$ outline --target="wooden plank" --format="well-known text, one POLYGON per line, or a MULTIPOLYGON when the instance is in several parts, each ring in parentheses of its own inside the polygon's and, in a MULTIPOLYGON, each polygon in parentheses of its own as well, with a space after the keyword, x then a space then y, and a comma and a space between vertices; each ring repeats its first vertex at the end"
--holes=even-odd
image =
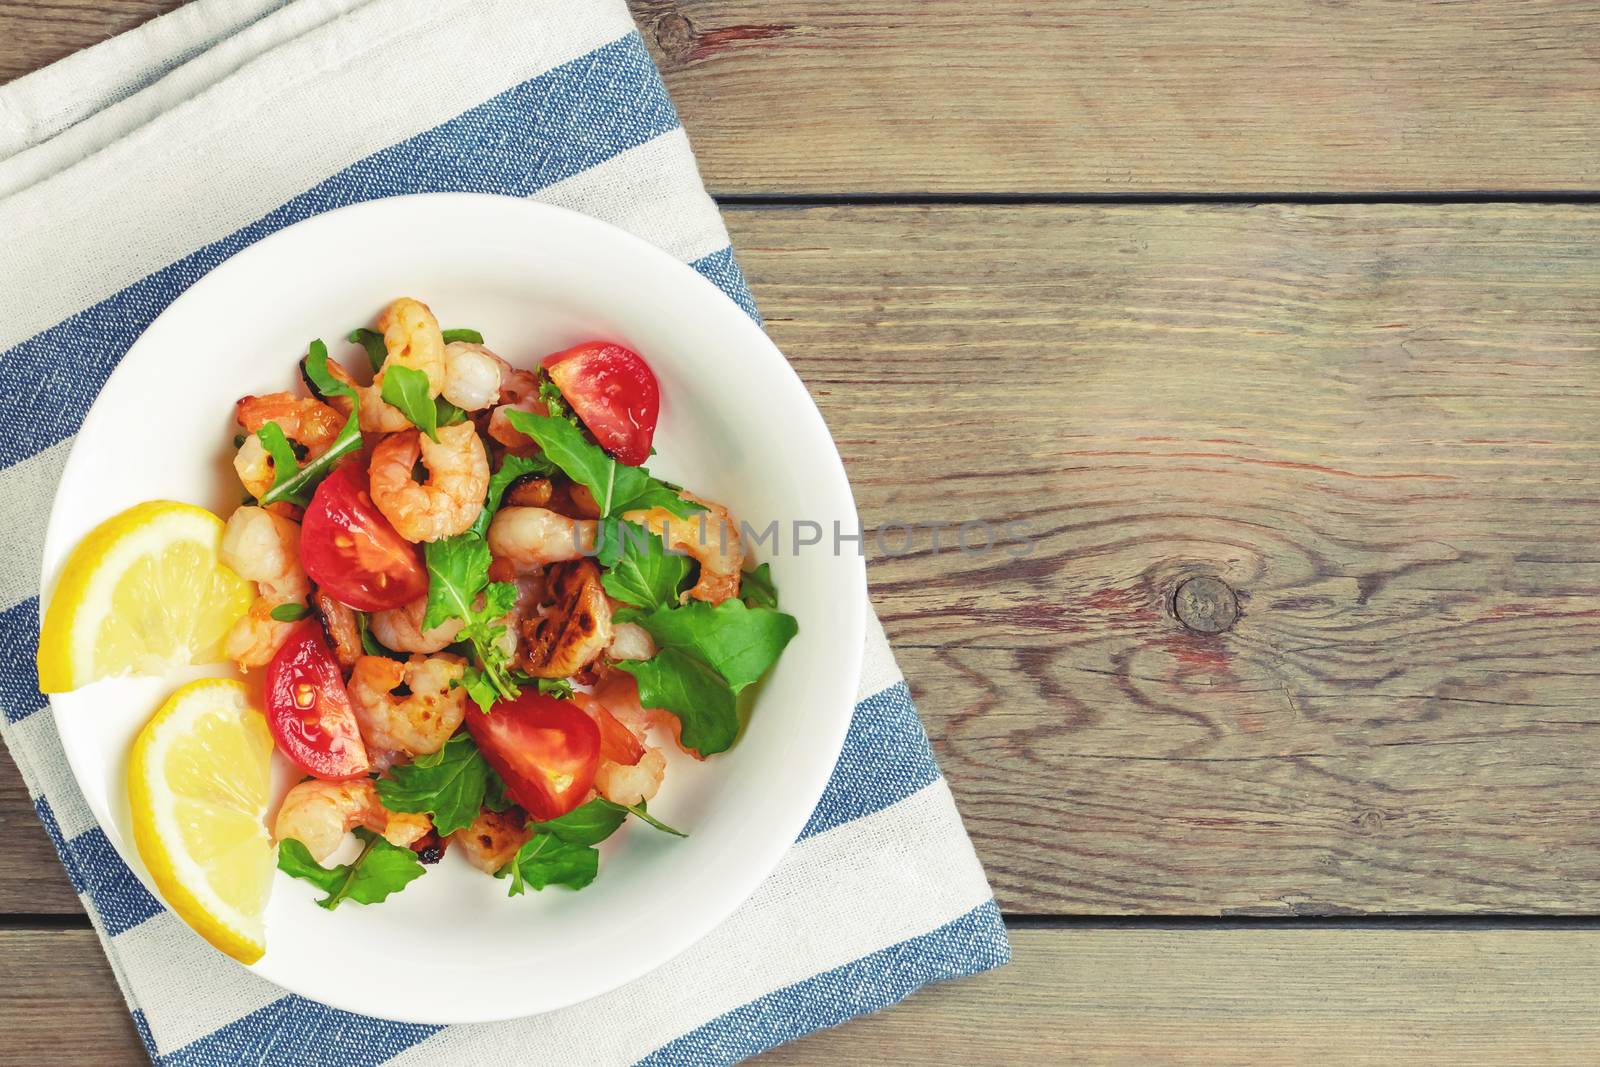
POLYGON ((1600 7, 1561 0, 1394 4, 1380 0, 1288 5, 1270 0, 1127 0, 1117 3, 937 0, 905 5, 813 0, 761 6, 738 0, 657 0, 632 4, 661 64, 712 190, 724 193, 1161 193, 1593 189, 1600 128, 1600 7))
MULTIPOLYGON (((933 553, 924 531, 912 556, 872 556, 873 591, 1004 908, 1015 913, 1591 912, 1600 909, 1600 791, 1595 774, 1600 677, 1599 428, 1600 214, 1580 207, 1455 206, 736 209, 729 220, 774 335, 814 391, 843 448, 866 523, 1026 519, 1039 537, 1030 555, 933 553), (1220 636, 1193 635, 1173 621, 1167 600, 1182 577, 1220 574, 1243 599, 1243 618, 1220 636)), ((39 911, 54 863, 0 869, 0 911, 39 911)), ((10 790, 18 825, 33 819, 10 790)))
POLYGON ((4 83, 134 27, 152 18, 181 6, 184 0, 58 0, 45 4, 32 0, 0 0, 0 83, 4 83))
MULTIPOLYGON (((1286 928, 1230 930, 1136 928, 1028 929, 1014 932, 1015 963, 999 971, 924 990, 897 1007, 773 1051, 759 1063, 890 1065, 927 1062, 932 1048, 941 1062, 993 1064, 1220 1065, 1330 1060, 1343 1064, 1432 1063, 1550 1064, 1587 1062, 1600 1035, 1600 935, 1595 930, 1286 928)), ((141 1062, 142 1052, 119 992, 89 930, 0 929, 0 976, 8 993, 0 1002, 0 1020, 12 1060, 37 1066, 141 1062)))
POLYGON ((1600 789, 1592 772, 1600 742, 1600 422, 1600 214, 1580 207, 1455 206, 736 209, 729 222, 773 335, 814 392, 842 447, 865 524, 1026 520, 1036 537, 1030 554, 939 552, 923 530, 911 555, 870 554, 872 589, 1004 908, 1011 912, 1308 914, 1347 911, 1593 911, 1600 907, 1600 789), (1223 635, 1191 634, 1173 619, 1169 599, 1183 578, 1217 574, 1238 592, 1244 616, 1223 635))
POLYGON ((83 909, 33 807, 19 773, 9 753, 0 744, 0 839, 5 842, 6 863, 0 865, 0 914, 52 915, 63 914, 81 914, 83 909))
MULTIPOLYGON (((1369 0, 1287 7, 1269 0, 1130 0, 1115 4, 1040 5, 1030 0, 930 0, 913 6, 807 0, 776 6, 733 0, 632 0, 633 12, 661 64, 713 192, 751 195, 857 193, 1222 193, 1595 189, 1594 145, 1600 140, 1599 7, 1560 0, 1496 0, 1470 4, 1400 4, 1369 0)), ((177 5, 173 0, 60 0, 47 6, 0 0, 0 80, 8 80, 177 5)))

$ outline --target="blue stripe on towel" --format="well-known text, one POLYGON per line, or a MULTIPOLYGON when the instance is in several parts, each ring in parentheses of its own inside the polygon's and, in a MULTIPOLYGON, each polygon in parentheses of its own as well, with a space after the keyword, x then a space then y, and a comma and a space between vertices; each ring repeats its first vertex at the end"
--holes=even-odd
POLYGON ((46 706, 46 699, 39 692, 35 655, 39 634, 39 599, 31 597, 0 613, 0 647, 12 650, 0 662, 0 703, 8 723, 17 723, 46 706))
POLYGON ((0 468, 10 466, 75 433, 112 368, 152 320, 188 287, 233 254, 284 227, 333 208, 389 196, 423 192, 462 191, 526 196, 676 128, 679 121, 639 34, 633 33, 532 79, 428 131, 362 159, 246 227, 191 254, 0 354, 0 424, 8 428, 0 443, 0 468))
POLYGON ((47 799, 41 795, 34 802, 35 810, 62 859, 70 880, 78 893, 89 897, 107 934, 113 937, 160 913, 164 909, 125 864, 103 831, 96 826, 66 841, 47 799))
POLYGON ((801 839, 873 813, 911 795, 941 777, 905 682, 900 682, 860 702, 854 710, 847 737, 826 790, 801 835, 801 839))
MULTIPOLYGON (((337 1063, 344 1067, 369 1067, 380 1064, 443 1028, 436 1026, 383 1021, 333 1008, 295 995, 285 996, 159 1059, 161 1067, 235 1067, 240 1064, 310 1064, 337 1063)), ((358 966, 352 978, 359 980, 358 966)))
POLYGON ((729 1012, 662 1047, 639 1064, 654 1067, 704 1067, 715 1064, 731 1064, 776 1045, 895 1004, 926 983, 956 978, 1006 963, 1011 955, 997 906, 991 900, 943 926, 759 998, 729 1012))

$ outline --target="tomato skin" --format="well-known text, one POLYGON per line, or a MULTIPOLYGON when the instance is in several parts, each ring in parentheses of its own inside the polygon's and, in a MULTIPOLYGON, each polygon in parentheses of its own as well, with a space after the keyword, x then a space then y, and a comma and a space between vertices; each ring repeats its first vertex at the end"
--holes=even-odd
POLYGON ((317 488, 302 520, 300 539, 301 562, 308 576, 318 587, 353 609, 364 611, 381 611, 400 607, 426 594, 429 582, 419 547, 403 539, 371 501, 365 464, 358 460, 344 463, 329 474, 317 488))
POLYGON ((491 766, 506 782, 510 795, 535 821, 549 821, 581 805, 591 790, 599 759, 600 731, 592 719, 571 702, 550 697, 529 688, 512 700, 499 701, 487 715, 470 708, 465 719, 470 735, 491 766))
POLYGON ((371 766, 340 670, 324 640, 320 625, 310 620, 296 627, 265 669, 265 690, 268 725, 279 751, 304 771, 320 779, 337 781, 366 775, 371 766))
POLYGON ((647 363, 634 350, 609 342, 587 342, 544 358, 542 365, 571 407, 603 448, 624 464, 637 467, 648 458, 659 413, 659 384, 647 363))

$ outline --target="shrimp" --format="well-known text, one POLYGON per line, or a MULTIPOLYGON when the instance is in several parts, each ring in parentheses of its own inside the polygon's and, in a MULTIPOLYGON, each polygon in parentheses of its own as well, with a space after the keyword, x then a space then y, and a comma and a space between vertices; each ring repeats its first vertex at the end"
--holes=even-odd
POLYGON ((611 642, 606 651, 612 660, 648 660, 656 654, 656 646, 650 633, 636 623, 613 622, 611 642))
POLYGON ((308 457, 319 456, 331 446, 343 424, 341 414, 329 405, 313 399, 282 392, 258 396, 248 395, 236 402, 236 418, 247 434, 234 459, 234 468, 246 490, 258 499, 271 489, 275 479, 274 464, 255 432, 268 422, 276 423, 288 439, 305 447, 308 457))
POLYGON ((402 536, 412 542, 435 541, 464 532, 470 527, 482 509, 490 475, 486 451, 471 421, 439 428, 437 443, 413 430, 387 436, 374 450, 370 466, 370 492, 374 503, 402 536), (419 457, 429 472, 424 483, 413 481, 413 469, 419 457))
POLYGON ((738 525, 725 507, 682 491, 679 496, 707 508, 705 512, 681 518, 661 507, 625 512, 623 519, 642 524, 662 537, 669 547, 687 554, 699 562, 701 571, 695 585, 688 590, 687 596, 716 604, 738 595, 744 561, 744 553, 738 525))
POLYGON ((596 521, 571 519, 542 507, 501 507, 490 524, 486 540, 495 558, 507 560, 520 575, 547 564, 579 559, 594 551, 597 525, 596 521))
POLYGON ((371 778, 359 778, 343 782, 307 780, 291 788, 280 807, 275 824, 275 837, 280 841, 291 838, 301 841, 316 862, 321 863, 337 849, 350 829, 360 826, 380 834, 395 846, 408 847, 431 832, 432 825, 428 815, 391 812, 383 807, 371 778))
POLYGON ((465 623, 460 618, 448 620, 433 629, 423 630, 422 625, 428 598, 423 596, 401 607, 374 613, 369 617, 369 625, 372 633, 383 646, 396 651, 411 653, 434 653, 443 649, 453 642, 465 623))
POLYGON ((536 447, 532 439, 511 426, 507 411, 520 411, 542 415, 548 414, 548 408, 539 396, 539 379, 536 373, 525 370, 512 370, 502 376, 499 404, 492 413, 487 428, 488 436, 513 451, 528 453, 536 447))
POLYGON ((532 836, 532 831, 525 829, 526 816, 516 809, 498 813, 484 808, 469 826, 450 835, 451 839, 458 844, 469 863, 487 873, 494 874, 511 862, 519 850, 532 836))
POLYGON ((505 362, 483 345, 466 342, 452 342, 445 346, 446 379, 441 392, 445 400, 469 412, 484 409, 495 403, 500 396, 502 379, 510 369, 505 362))
POLYGON ((236 509, 226 524, 220 550, 220 560, 243 578, 257 583, 258 598, 225 638, 225 652, 244 670, 267 665, 297 624, 271 619, 271 610, 283 604, 303 602, 311 588, 298 557, 299 524, 259 507, 246 506, 236 509))
POLYGON ((380 385, 387 370, 396 365, 422 371, 428 376, 430 397, 437 397, 445 386, 448 376, 444 340, 437 320, 427 305, 408 297, 401 297, 392 302, 379 317, 377 328, 383 335, 387 357, 375 380, 375 385, 380 385))
MULTIPOLYGON (((402 412, 382 399, 380 381, 367 386, 360 385, 345 367, 330 359, 327 364, 329 373, 333 378, 349 387, 356 393, 360 403, 358 419, 359 429, 365 433, 397 433, 413 428, 411 422, 402 412)), ((331 395, 327 402, 348 418, 353 405, 348 396, 331 395)))
POLYGON ((318 588, 312 596, 313 605, 320 616, 338 662, 346 670, 352 667, 362 653, 358 624, 352 609, 318 588))
POLYGON ((665 709, 642 707, 635 678, 625 671, 612 669, 602 674, 594 688, 593 696, 619 721, 637 736, 643 738, 652 727, 659 727, 671 737, 680 750, 698 760, 705 760, 704 756, 697 751, 684 745, 681 738, 681 719, 665 709))
POLYGON ((357 660, 347 687, 363 740, 371 750, 414 756, 438 751, 463 721, 466 705, 466 690, 455 683, 465 674, 465 660, 455 655, 443 654, 431 656, 413 655, 405 664, 385 657, 364 656, 357 660), (403 683, 410 689, 409 696, 398 697, 392 692, 403 683))
POLYGON ((602 759, 598 764, 593 786, 601 796, 617 805, 632 806, 652 799, 661 785, 666 767, 665 756, 659 748, 648 747, 641 758, 633 765, 602 759))
POLYGON ((599 569, 592 560, 583 559, 565 564, 553 571, 549 584, 550 608, 542 617, 525 619, 520 625, 524 641, 518 665, 536 678, 565 678, 582 671, 612 643, 611 603, 602 588, 599 569))

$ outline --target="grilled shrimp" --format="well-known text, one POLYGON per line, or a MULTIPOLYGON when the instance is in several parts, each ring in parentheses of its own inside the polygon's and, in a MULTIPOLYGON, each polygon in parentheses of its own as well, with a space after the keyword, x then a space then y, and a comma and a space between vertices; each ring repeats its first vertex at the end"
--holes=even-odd
POLYGON ((442 654, 431 656, 413 655, 405 664, 385 657, 364 656, 357 660, 347 687, 362 737, 370 750, 413 756, 437 751, 462 723, 465 711, 466 689, 451 684, 460 680, 465 672, 465 661, 456 655, 442 654), (400 698, 393 693, 404 682, 410 694, 400 698))
POLYGON ((495 558, 506 560, 521 574, 551 563, 577 560, 594 550, 597 522, 590 520, 571 519, 542 507, 501 507, 490 524, 486 540, 495 558))
POLYGON ((399 652, 428 654, 437 652, 452 644, 465 622, 459 618, 449 620, 430 630, 422 630, 422 624, 428 599, 423 596, 399 608, 374 613, 369 616, 369 626, 372 633, 381 644, 388 648, 399 652))
POLYGON ((288 439, 304 447, 309 457, 316 457, 330 447, 343 424, 343 417, 332 407, 314 399, 281 393, 245 396, 236 403, 236 418, 247 434, 233 461, 234 468, 246 490, 259 499, 272 487, 275 476, 272 460, 255 433, 269 421, 276 423, 288 439))
POLYGON ((280 841, 290 837, 301 841, 316 861, 321 863, 336 850, 349 830, 359 825, 381 835, 392 844, 406 848, 432 831, 432 825, 428 815, 391 812, 382 807, 372 779, 359 778, 351 781, 335 782, 316 780, 304 781, 291 788, 280 807, 275 824, 275 837, 280 841))
POLYGON ((402 297, 392 302, 379 317, 377 328, 383 335, 387 356, 383 367, 379 371, 374 384, 380 384, 389 367, 399 365, 424 372, 428 377, 430 398, 439 396, 448 378, 444 340, 438 323, 428 306, 410 297, 402 297))
POLYGON ((625 512, 622 518, 642 524, 663 538, 669 547, 687 554, 699 562, 701 571, 695 585, 688 590, 688 596, 715 604, 737 596, 744 562, 744 552, 737 522, 725 507, 702 499, 687 492, 680 492, 681 498, 704 506, 707 511, 682 518, 661 507, 625 512))
POLYGON ((551 572, 547 590, 552 604, 543 616, 523 620, 520 625, 523 639, 519 665, 532 676, 539 678, 566 678, 585 668, 612 643, 611 606, 601 584, 599 568, 592 560, 580 559, 562 565, 551 572))
POLYGON ((526 815, 515 808, 499 813, 484 808, 469 826, 450 835, 452 841, 460 847, 464 856, 474 867, 491 874, 496 873, 513 859, 518 851, 532 836, 532 832, 525 828, 526 815))
POLYGON ((312 595, 312 602, 323 623, 337 661, 346 670, 352 667, 362 653, 359 627, 352 609, 318 588, 312 595))
POLYGON ((260 507, 246 506, 236 509, 225 526, 220 552, 221 561, 243 578, 257 583, 258 598, 247 613, 235 624, 225 639, 225 653, 243 669, 266 666, 297 624, 271 619, 270 611, 283 604, 303 602, 311 588, 298 557, 299 524, 260 507))
POLYGON ((401 535, 412 542, 436 541, 468 530, 482 509, 490 475, 486 451, 471 421, 439 428, 437 443, 414 430, 389 435, 374 450, 370 466, 370 492, 374 503, 401 535), (419 455, 429 474, 426 481, 418 484, 412 477, 419 455))
POLYGON ((482 344, 463 342, 450 342, 445 348, 446 379, 440 394, 449 402, 469 412, 481 410, 495 404, 500 395, 502 381, 510 366, 482 344))

